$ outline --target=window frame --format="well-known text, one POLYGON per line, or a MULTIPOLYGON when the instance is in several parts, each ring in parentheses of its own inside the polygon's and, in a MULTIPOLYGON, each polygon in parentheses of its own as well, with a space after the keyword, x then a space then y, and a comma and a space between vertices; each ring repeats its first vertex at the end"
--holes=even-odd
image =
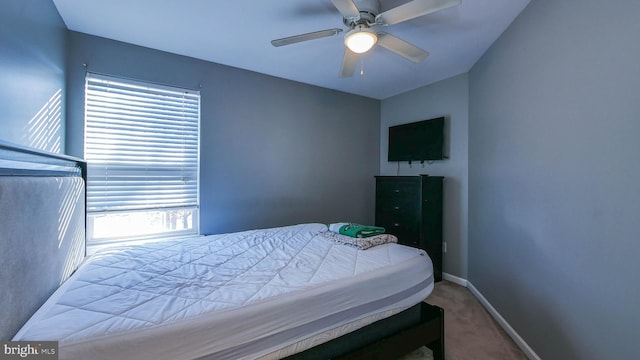
MULTIPOLYGON (((89 72, 87 72, 85 79, 84 145, 85 159, 90 172, 92 161, 87 151, 89 143, 87 139, 89 120, 88 121, 89 95, 88 90, 90 81, 110 81, 120 85, 144 88, 149 91, 155 90, 186 94, 197 99, 196 134, 195 138, 196 144, 195 188, 195 203, 183 206, 151 206, 126 209, 112 209, 90 210, 87 203, 86 231, 88 245, 97 245, 171 238, 200 234, 200 158, 201 100, 200 91, 196 90, 158 84, 152 82, 136 80, 120 77, 89 72), (158 232, 130 235, 104 236, 96 236, 96 218, 105 215, 115 215, 130 214, 134 217, 138 214, 146 212, 155 212, 162 213, 166 216, 177 210, 188 210, 191 223, 191 227, 187 229, 173 230, 168 229, 158 232)), ((91 174, 89 173, 87 184, 87 197, 89 197, 89 185, 91 174)), ((155 135, 160 134, 156 131, 155 135)))

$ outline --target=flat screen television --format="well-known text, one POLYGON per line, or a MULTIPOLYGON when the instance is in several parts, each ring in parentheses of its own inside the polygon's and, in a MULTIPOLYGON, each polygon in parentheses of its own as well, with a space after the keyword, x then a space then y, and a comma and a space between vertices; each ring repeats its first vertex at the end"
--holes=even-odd
POLYGON ((444 117, 437 118, 399 125, 389 127, 389 138, 388 161, 412 161, 435 160, 440 160, 444 158, 444 117))

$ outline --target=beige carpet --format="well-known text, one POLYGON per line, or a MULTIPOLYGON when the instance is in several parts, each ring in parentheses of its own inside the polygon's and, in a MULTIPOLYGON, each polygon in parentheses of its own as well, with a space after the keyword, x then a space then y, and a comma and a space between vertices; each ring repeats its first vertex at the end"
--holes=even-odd
MULTIPOLYGON (((433 293, 424 301, 428 303, 442 307, 445 311, 445 354, 446 360, 526 360, 527 358, 478 301, 467 288, 445 281, 437 282, 433 293)), ((432 360, 433 358, 430 350, 426 348, 421 348, 401 358, 401 360, 432 360)))

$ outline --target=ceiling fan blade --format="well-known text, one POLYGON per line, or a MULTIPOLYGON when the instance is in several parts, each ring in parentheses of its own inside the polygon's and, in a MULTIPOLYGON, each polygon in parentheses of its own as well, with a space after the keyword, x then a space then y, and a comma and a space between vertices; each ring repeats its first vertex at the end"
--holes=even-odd
POLYGON ((353 1, 354 0, 331 0, 333 4, 338 10, 344 18, 350 19, 355 18, 356 21, 360 16, 359 10, 353 1))
POLYGON ((340 71, 340 78, 347 78, 353 76, 357 63, 358 58, 358 54, 352 51, 345 47, 345 51, 340 71))
POLYGON ((417 47, 403 40, 389 34, 382 32, 377 33, 378 39, 377 44, 413 62, 418 63, 424 60, 429 54, 428 52, 417 47))
POLYGON ((451 7, 459 5, 462 0, 414 0, 376 15, 376 23, 384 25, 390 25, 395 24, 432 13, 438 11, 451 7))
POLYGON ((289 37, 274 40, 270 41, 273 46, 278 47, 311 40, 327 37, 334 36, 342 32, 343 30, 339 28, 334 28, 320 31, 297 35, 289 37))

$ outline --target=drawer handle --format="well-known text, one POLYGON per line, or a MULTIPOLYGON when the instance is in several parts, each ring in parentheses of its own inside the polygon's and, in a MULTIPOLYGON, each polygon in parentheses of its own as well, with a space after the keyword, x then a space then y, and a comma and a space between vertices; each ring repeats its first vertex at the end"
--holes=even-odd
POLYGON ((398 227, 401 225, 398 223, 394 223, 393 225, 394 227, 398 227))
POLYGON ((399 193, 401 191, 397 189, 393 191, 396 193, 399 193))
POLYGON ((394 210, 398 210, 401 208, 399 206, 395 206, 394 209, 394 210))

